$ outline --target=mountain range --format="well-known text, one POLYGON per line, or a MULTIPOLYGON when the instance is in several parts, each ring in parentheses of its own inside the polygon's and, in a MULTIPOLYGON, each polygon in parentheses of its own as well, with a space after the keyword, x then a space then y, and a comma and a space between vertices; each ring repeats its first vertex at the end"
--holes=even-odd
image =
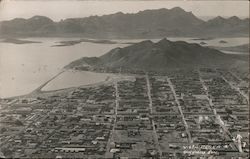
POLYGON ((238 67, 236 66, 245 67, 249 66, 248 65, 247 57, 241 58, 235 55, 226 54, 219 51, 215 49, 204 47, 198 44, 189 43, 182 41, 173 42, 168 40, 165 38, 155 43, 149 40, 144 41, 122 48, 117 48, 113 49, 107 53, 102 56, 98 57, 84 57, 69 64, 66 68, 80 69, 87 66, 90 67, 95 67, 118 68, 120 67, 130 69, 153 70, 158 70, 156 71, 165 70, 179 68, 186 68, 209 67, 217 67, 222 68, 227 67, 238 67), (244 62, 244 58, 247 60, 244 62))
POLYGON ((29 19, 17 18, 7 21, 0 21, 0 37, 7 37, 12 36, 19 37, 42 36, 54 36, 73 37, 102 38, 106 39, 117 38, 160 38, 169 36, 182 37, 188 36, 191 37, 216 37, 227 36, 231 37, 238 36, 249 36, 249 18, 241 19, 235 16, 229 18, 217 17, 208 21, 204 21, 198 18, 191 12, 187 12, 179 7, 174 7, 176 8, 168 9, 146 10, 131 14, 126 14, 119 12, 114 14, 99 16, 93 16, 81 18, 70 18, 56 22, 44 16, 35 16, 29 19))

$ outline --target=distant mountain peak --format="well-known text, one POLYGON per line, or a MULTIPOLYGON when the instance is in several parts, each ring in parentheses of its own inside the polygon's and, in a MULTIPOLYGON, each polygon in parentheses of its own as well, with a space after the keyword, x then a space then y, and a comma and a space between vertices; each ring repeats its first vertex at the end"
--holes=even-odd
POLYGON ((225 18, 222 17, 222 16, 218 16, 213 19, 210 20, 217 21, 223 21, 227 19, 225 18))
POLYGON ((234 16, 227 18, 225 18, 221 16, 218 16, 214 18, 209 21, 239 21, 243 20, 239 18, 240 17, 234 16))
POLYGON ((35 15, 37 16, 34 16, 28 19, 33 20, 39 20, 44 19, 53 21, 51 19, 45 16, 35 15))
MULTIPOLYGON (((153 9, 149 9, 137 12, 140 13, 166 13, 164 14, 171 13, 177 14, 179 13, 183 14, 186 13, 190 13, 188 12, 187 12, 183 9, 180 7, 176 7, 169 9, 165 8, 153 9)), ((137 14, 136 12, 135 14, 137 14)))
MULTIPOLYGON (((115 16, 126 15, 122 12, 117 12, 113 14, 109 14, 112 16, 115 16)), ((107 15, 105 16, 110 16, 108 15, 107 15)))
POLYGON ((156 43, 155 42, 156 47, 157 45, 160 46, 160 45, 163 46, 167 46, 171 44, 172 42, 166 38, 164 38, 162 39, 156 43))
POLYGON ((211 19, 208 21, 206 22, 209 24, 224 26, 225 25, 232 25, 237 26, 239 24, 245 23, 244 25, 246 24, 247 20, 245 20, 245 21, 236 16, 231 16, 233 17, 226 18, 219 16, 215 17, 217 18, 211 19))
POLYGON ((157 42, 160 43, 167 43, 172 42, 166 38, 164 38, 159 41, 157 42))
POLYGON ((240 18, 236 16, 233 16, 228 19, 233 19, 242 20, 240 18))
POLYGON ((183 8, 179 7, 175 7, 169 10, 173 11, 184 12, 186 12, 183 8))
POLYGON ((240 18, 236 16, 233 16, 229 18, 227 19, 234 22, 242 21, 241 20, 240 18))
POLYGON ((35 26, 40 27, 42 25, 46 25, 54 23, 53 20, 52 20, 49 18, 45 16, 41 16, 35 15, 37 16, 34 16, 28 19, 27 21, 32 23, 32 25, 35 24, 35 26))

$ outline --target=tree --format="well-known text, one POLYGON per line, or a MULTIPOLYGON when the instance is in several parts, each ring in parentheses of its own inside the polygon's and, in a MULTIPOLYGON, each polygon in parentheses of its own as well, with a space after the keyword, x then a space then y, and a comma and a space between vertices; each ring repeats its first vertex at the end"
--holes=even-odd
POLYGON ((18 126, 23 126, 23 124, 20 120, 16 120, 14 123, 18 126))
POLYGON ((0 133, 3 133, 7 131, 7 128, 3 127, 0 129, 0 133))
POLYGON ((228 114, 232 114, 233 113, 232 110, 226 107, 225 110, 228 114))

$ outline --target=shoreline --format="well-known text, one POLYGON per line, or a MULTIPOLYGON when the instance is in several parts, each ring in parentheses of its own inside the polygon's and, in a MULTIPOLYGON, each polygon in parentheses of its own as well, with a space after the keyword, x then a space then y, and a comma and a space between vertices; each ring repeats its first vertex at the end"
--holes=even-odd
MULTIPOLYGON (((31 96, 29 97, 37 96, 41 95, 41 96, 50 94, 55 93, 65 93, 63 92, 68 91, 79 88, 88 87, 96 86, 107 83, 114 82, 112 81, 116 78, 112 78, 111 76, 107 76, 104 80, 96 83, 89 84, 85 84, 77 86, 70 87, 58 89, 52 90, 43 91, 42 88, 62 74, 66 72, 75 71, 77 70, 68 69, 64 69, 42 84, 31 92, 23 95, 19 95, 15 96, 0 98, 1 99, 5 100, 8 99, 21 98, 31 96)), ((98 72, 88 71, 86 72, 91 72, 96 73, 98 72)), ((76 71, 79 72, 84 72, 82 71, 76 71)))
POLYGON ((40 90, 50 82, 57 78, 58 76, 67 71, 65 70, 63 70, 57 74, 47 81, 34 90, 30 93, 28 94, 36 94, 44 91, 40 90))
POLYGON ((61 74, 67 70, 64 70, 58 73, 48 80, 35 89, 29 93, 21 95, 13 96, 9 97, 5 97, 1 98, 0 99, 7 99, 20 98, 29 96, 36 95, 42 93, 41 89, 46 85, 57 77, 61 74))
MULTIPOLYGON (((131 78, 131 74, 126 74, 126 73, 121 75, 120 73, 108 73, 110 75, 108 76, 102 81, 94 83, 88 84, 84 84, 77 86, 70 87, 58 89, 52 90, 43 91, 42 88, 46 86, 47 84, 55 79, 62 74, 66 72, 87 72, 97 73, 101 73, 102 72, 88 71, 83 71, 71 69, 65 69, 63 70, 42 84, 31 92, 23 95, 19 95, 15 96, 0 98, 1 99, 6 100, 11 99, 29 97, 34 97, 51 95, 54 93, 65 93, 72 90, 79 88, 83 88, 92 87, 100 85, 113 83, 113 82, 118 80, 118 81, 125 78, 126 79, 131 78), (114 75, 112 77, 111 74, 114 75)), ((144 76, 142 75, 135 75, 138 76, 144 76)))

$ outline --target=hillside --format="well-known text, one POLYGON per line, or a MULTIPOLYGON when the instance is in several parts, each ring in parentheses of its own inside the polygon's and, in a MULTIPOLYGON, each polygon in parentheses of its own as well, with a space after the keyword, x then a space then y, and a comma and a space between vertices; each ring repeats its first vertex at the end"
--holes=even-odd
POLYGON ((0 22, 0 37, 7 37, 12 36, 16 37, 23 36, 27 37, 34 36, 58 36, 69 37, 67 36, 75 37, 98 38, 110 39, 115 38, 160 38, 168 36, 177 36, 182 37, 186 36, 199 37, 213 36, 217 37, 222 36, 248 36, 249 30, 249 19, 240 19, 237 17, 232 17, 227 19, 220 17, 210 20, 206 22, 198 18, 191 12, 187 12, 181 8, 175 7, 176 8, 168 9, 146 10, 131 14, 126 14, 119 12, 114 14, 99 16, 93 16, 81 18, 73 18, 62 20, 58 22, 53 21, 47 17, 41 16, 37 16, 27 19, 17 18, 12 20, 0 22))
POLYGON ((205 32, 206 30, 207 35, 213 36, 217 36, 215 34, 223 35, 238 36, 249 36, 249 18, 243 19, 241 19, 236 16, 225 18, 219 16, 215 18, 210 20, 205 23, 204 23, 199 27, 202 28, 205 32))
POLYGON ((238 57, 223 53, 217 50, 202 46, 198 44, 192 44, 185 42, 181 41, 173 42, 168 40, 164 38, 158 42, 154 43, 149 40, 134 44, 124 48, 116 48, 107 53, 100 57, 85 57, 75 61, 65 67, 68 68, 78 68, 84 66, 104 67, 113 68, 120 68, 118 67, 134 69, 155 70, 161 70, 177 68, 185 68, 208 67, 231 67, 236 66, 239 64, 243 65, 247 64, 247 61, 242 61, 242 59, 238 57))

